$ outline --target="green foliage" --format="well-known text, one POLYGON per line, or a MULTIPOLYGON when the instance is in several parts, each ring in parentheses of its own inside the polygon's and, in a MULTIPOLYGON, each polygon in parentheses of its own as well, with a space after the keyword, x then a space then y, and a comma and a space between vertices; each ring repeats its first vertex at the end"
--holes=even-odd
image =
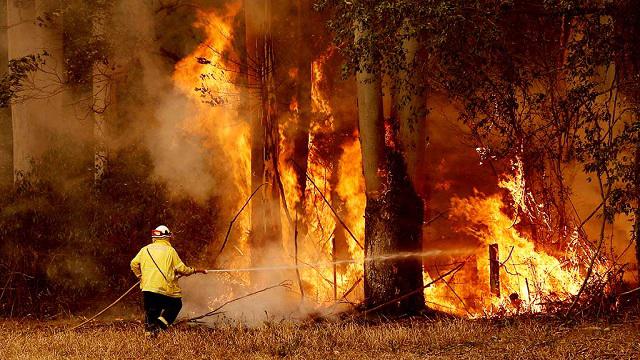
POLYGON ((11 104, 12 100, 19 94, 23 87, 23 82, 32 74, 39 70, 44 65, 49 54, 45 52, 41 54, 34 54, 15 59, 11 59, 9 62, 7 71, 0 80, 0 108, 7 107, 11 104))
MULTIPOLYGON (((106 0, 93 0, 87 1, 73 0, 61 2, 60 7, 52 11, 41 13, 36 18, 36 25, 43 28, 60 27, 63 35, 64 49, 63 59, 64 67, 64 74, 56 74, 57 81, 60 81, 60 86, 69 85, 90 85, 93 78, 93 68, 96 64, 105 67, 109 66, 109 57, 111 50, 104 32, 106 25, 106 15, 114 3, 106 0)), ((32 54, 14 59, 10 59, 8 68, 0 81, 0 107, 7 107, 13 102, 22 101, 21 96, 24 90, 28 90, 30 96, 43 96, 45 90, 39 89, 25 89, 25 84, 29 79, 29 75, 38 71, 51 72, 56 70, 46 68, 46 59, 51 55, 46 52, 32 54)))
POLYGON ((105 34, 107 23, 107 14, 114 2, 103 0, 95 0, 87 1, 74 0, 65 1, 60 10, 63 27, 65 69, 68 82, 72 84, 90 84, 92 78, 94 65, 109 65, 109 55, 111 50, 105 34))
POLYGON ((607 216, 610 220, 618 212, 629 213, 638 198, 633 172, 633 151, 639 145, 637 126, 640 71, 637 38, 640 16, 634 1, 548 0, 521 2, 504 0, 462 1, 437 0, 357 1, 321 0, 316 7, 333 12, 328 26, 335 32, 335 42, 345 56, 345 75, 364 70, 393 78, 399 71, 405 71, 403 41, 411 37, 418 38, 422 49, 418 62, 407 66, 423 70, 426 75, 424 81, 431 90, 447 94, 452 101, 462 105, 461 120, 470 128, 481 155, 490 161, 519 158, 524 161, 526 175, 540 173, 545 183, 554 178, 552 185, 544 184, 540 191, 559 212, 570 190, 564 184, 562 168, 578 162, 586 172, 602 178, 608 201, 607 216), (363 38, 355 42, 355 23, 361 24, 366 30, 363 38), (558 171, 549 174, 549 164, 558 171), (364 64, 361 59, 373 59, 364 64))

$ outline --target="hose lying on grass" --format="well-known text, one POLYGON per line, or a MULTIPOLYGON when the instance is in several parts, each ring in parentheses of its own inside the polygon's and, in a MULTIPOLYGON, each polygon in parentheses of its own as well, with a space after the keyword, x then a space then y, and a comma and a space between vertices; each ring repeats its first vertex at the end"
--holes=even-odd
MULTIPOLYGON (((274 285, 270 286, 254 292, 249 293, 237 298, 227 301, 215 309, 204 314, 180 321, 176 324, 195 321, 207 317, 219 314, 219 310, 229 304, 243 299, 275 288, 282 287, 290 289, 291 285, 290 281, 286 280, 274 285)), ((111 304, 90 318, 79 324, 67 330, 68 331, 73 331, 85 325, 98 317, 111 308, 123 299, 137 287, 140 283, 140 280, 130 288, 111 304)))
POLYGON ((77 325, 67 330, 68 331, 72 331, 83 326, 88 323, 95 319, 114 306, 118 303, 131 292, 140 284, 140 281, 138 281, 117 299, 115 301, 99 312, 92 317, 77 325))

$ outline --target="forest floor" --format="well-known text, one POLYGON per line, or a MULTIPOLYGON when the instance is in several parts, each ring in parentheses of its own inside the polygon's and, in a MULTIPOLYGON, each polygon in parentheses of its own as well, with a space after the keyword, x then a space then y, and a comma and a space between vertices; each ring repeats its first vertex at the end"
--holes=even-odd
POLYGON ((444 320, 410 320, 372 324, 351 321, 295 323, 283 322, 266 324, 251 328, 227 325, 214 328, 179 325, 153 339, 144 337, 140 322, 130 321, 98 322, 74 332, 64 332, 71 322, 49 322, 0 320, 0 359, 229 359, 265 359, 282 357, 308 359, 479 359, 487 358, 508 359, 552 359, 583 358, 587 359, 608 358, 636 359, 640 351, 640 321, 631 321, 609 324, 593 323, 565 326, 556 321, 533 319, 515 319, 499 321, 442 319, 444 320))

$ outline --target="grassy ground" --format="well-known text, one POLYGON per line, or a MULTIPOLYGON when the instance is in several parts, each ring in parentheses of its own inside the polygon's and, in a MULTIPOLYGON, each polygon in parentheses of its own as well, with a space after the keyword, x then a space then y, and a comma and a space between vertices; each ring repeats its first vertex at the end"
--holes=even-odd
POLYGON ((180 359, 245 358, 261 359, 282 357, 306 359, 392 359, 403 358, 474 359, 485 358, 520 359, 611 358, 636 359, 640 353, 640 322, 630 322, 615 324, 591 324, 566 327, 547 321, 523 319, 507 322, 448 320, 418 320, 372 325, 368 325, 351 322, 294 324, 290 323, 274 323, 255 328, 246 328, 238 326, 225 326, 213 329, 201 327, 178 326, 154 339, 145 338, 140 324, 133 322, 98 323, 72 333, 63 331, 64 325, 59 323, 0 321, 0 359, 149 359, 172 358, 180 359))

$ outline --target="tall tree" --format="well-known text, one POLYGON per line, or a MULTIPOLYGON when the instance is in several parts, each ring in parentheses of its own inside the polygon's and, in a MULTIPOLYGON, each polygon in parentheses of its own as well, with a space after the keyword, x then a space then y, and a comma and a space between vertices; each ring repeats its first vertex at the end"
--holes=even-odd
POLYGON ((106 42, 106 29, 108 20, 108 16, 103 2, 97 2, 94 11, 91 23, 92 32, 90 48, 95 51, 100 57, 92 59, 91 94, 91 112, 93 116, 94 156, 94 181, 97 185, 102 181, 108 170, 107 122, 109 117, 108 114, 114 114, 114 92, 115 83, 110 79, 109 72, 110 72, 103 46, 106 42))
POLYGON ((398 135, 399 149, 403 155, 412 184, 417 191, 421 191, 424 180, 424 174, 422 173, 426 144, 426 110, 425 85, 426 81, 418 57, 420 46, 415 29, 409 21, 405 21, 398 35, 402 43, 402 49, 404 53, 404 58, 397 79, 394 105, 398 123, 398 135))
MULTIPOLYGON (((11 185, 13 181, 13 154, 11 112, 8 104, 3 104, 0 108, 0 187, 11 185)), ((8 42, 7 30, 9 26, 7 12, 8 5, 6 0, 0 1, 0 32, 0 74, 5 74, 8 70, 8 64, 9 60, 8 49, 8 42)))
MULTIPOLYGON (((636 141, 635 171, 635 188, 636 196, 635 200, 636 202, 634 216, 635 216, 634 223, 634 239, 636 243, 636 265, 638 268, 638 279, 640 279, 640 136, 637 136, 636 141)), ((637 118, 638 115, 636 115, 636 121, 640 122, 637 118)), ((636 130, 640 132, 640 129, 636 130)))
POLYGON ((60 78, 63 74, 64 63, 62 51, 63 47, 62 28, 60 18, 54 15, 59 8, 57 1, 47 0, 37 0, 35 1, 9 1, 7 11, 9 24, 8 31, 8 51, 10 59, 15 59, 30 55, 46 53, 46 64, 47 72, 40 71, 33 73, 29 80, 30 87, 24 91, 21 97, 12 107, 14 176, 16 180, 27 174, 31 173, 33 161, 41 157, 54 137, 52 129, 64 118, 62 105, 63 101, 60 78))
POLYGON ((629 86, 632 92, 634 114, 633 125, 635 137, 635 150, 634 173, 633 179, 635 185, 632 190, 635 194, 634 198, 630 200, 635 200, 634 221, 634 237, 636 248, 636 265, 638 269, 638 279, 640 282, 640 47, 637 40, 640 35, 640 10, 637 5, 632 1, 626 1, 626 7, 622 7, 622 13, 626 14, 629 24, 623 31, 626 35, 626 46, 631 66, 629 86))
MULTIPOLYGON (((384 256, 401 252, 411 252, 420 250, 423 214, 423 205, 410 182, 405 163, 401 154, 385 145, 385 127, 383 113, 381 76, 376 64, 376 51, 371 40, 371 30, 373 24, 365 6, 353 18, 353 38, 356 45, 364 50, 360 55, 356 75, 360 140, 361 144, 366 195, 365 222, 365 257, 369 259, 365 264, 364 288, 366 306, 371 307, 391 301, 398 297, 412 292, 422 287, 422 269, 421 262, 415 259, 395 260, 384 259, 384 256)), ((424 298, 421 292, 416 292, 409 297, 383 310, 393 313, 403 313, 416 311, 424 308, 424 298)))
POLYGON ((274 250, 281 245, 280 194, 278 174, 278 127, 274 72, 274 55, 271 28, 271 0, 245 1, 245 9, 247 49, 247 55, 255 65, 253 70, 249 71, 249 87, 258 89, 257 97, 250 99, 253 116, 251 120, 251 162, 252 188, 256 189, 263 184, 268 184, 260 190, 259 197, 252 202, 251 219, 252 263, 257 264, 269 259, 269 255, 264 251, 274 250))
POLYGON ((56 132, 72 141, 62 144, 67 150, 70 160, 66 171, 68 177, 82 179, 86 182, 102 179, 104 164, 100 164, 96 169, 96 157, 103 159, 98 141, 103 141, 103 124, 106 102, 106 97, 101 88, 106 83, 99 70, 106 61, 104 45, 104 21, 106 20, 102 0, 89 1, 70 0, 59 4, 58 12, 61 17, 63 36, 64 89, 63 107, 65 119, 65 126, 61 126, 56 132), (92 167, 94 171, 86 171, 92 167))
POLYGON ((637 40, 640 35, 640 10, 634 1, 620 1, 614 18, 616 30, 616 35, 621 41, 616 63, 616 67, 623 78, 621 89, 631 103, 631 114, 630 126, 633 136, 629 139, 632 145, 629 157, 633 159, 630 164, 631 172, 623 171, 621 177, 631 184, 627 190, 628 196, 622 196, 633 208, 632 212, 634 217, 633 238, 635 242, 635 253, 638 275, 640 281, 640 47, 637 40))
POLYGON ((297 0, 296 13, 296 30, 295 43, 301 46, 296 53, 297 66, 298 72, 296 82, 296 98, 298 105, 298 123, 294 135, 293 161, 298 165, 293 167, 295 168, 301 196, 297 211, 304 212, 304 199, 306 187, 306 182, 307 160, 309 152, 309 129, 311 118, 311 84, 312 74, 311 69, 312 65, 311 30, 313 27, 307 24, 311 17, 311 1, 307 0, 297 0))

